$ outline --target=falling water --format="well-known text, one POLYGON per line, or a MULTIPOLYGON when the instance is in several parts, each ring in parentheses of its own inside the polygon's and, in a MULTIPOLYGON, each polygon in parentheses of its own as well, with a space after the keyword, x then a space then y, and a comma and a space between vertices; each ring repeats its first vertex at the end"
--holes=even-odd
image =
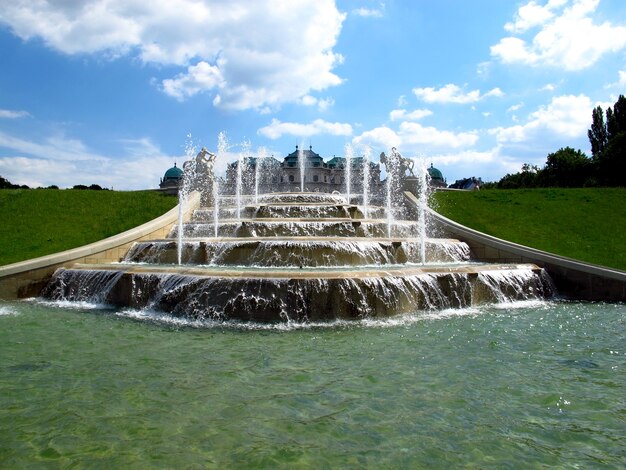
POLYGON ((304 192, 305 167, 305 158, 303 145, 301 144, 298 149, 298 162, 300 169, 300 178, 301 192, 304 192))
POLYGON ((245 157, 250 154, 250 142, 245 140, 242 146, 242 150, 238 156, 237 168, 236 191, 237 220, 241 219, 242 198, 243 182, 243 177, 244 165, 246 161, 245 157))
POLYGON ((392 196, 394 191, 394 176, 395 163, 397 159, 397 153, 395 148, 392 148, 390 155, 387 157, 386 170, 387 174, 386 181, 386 202, 387 224, 387 235, 390 239, 394 221, 392 196))
POLYGON ((257 157, 255 167, 255 176, 254 180, 255 188, 255 204, 258 204, 259 192, 259 186, 263 171, 262 167, 268 154, 267 149, 261 146, 257 153, 257 157))
POLYGON ((428 193, 430 176, 427 170, 427 165, 424 158, 418 160, 417 164, 418 168, 418 228, 420 240, 420 256, 421 264, 426 264, 426 231, 427 227, 426 214, 426 209, 428 205, 428 193))
MULTIPOLYGON (((214 167, 213 176, 213 185, 212 189, 213 205, 214 236, 218 237, 219 217, 220 204, 219 195, 219 180, 217 176, 215 168, 214 167)), ((217 160, 225 160, 228 144, 227 138, 225 132, 221 131, 218 135, 217 154, 217 160)))
POLYGON ((363 209, 363 214, 365 219, 369 218, 369 207, 370 165, 369 160, 370 162, 371 147, 365 146, 363 150, 363 169, 362 174, 363 178, 362 187, 363 195, 362 199, 363 209))
POLYGON ((349 205, 351 201, 351 176, 353 153, 353 146, 349 143, 345 145, 345 167, 346 189, 346 197, 349 205))
POLYGON ((184 233, 183 220, 188 200, 188 196, 190 192, 195 173, 195 164, 194 159, 196 152, 196 148, 193 144, 191 138, 191 134, 188 134, 185 149, 186 160, 183 166, 183 171, 182 184, 179 188, 178 195, 179 200, 178 221, 178 227, 177 260, 180 266, 182 263, 182 252, 184 241, 184 233))

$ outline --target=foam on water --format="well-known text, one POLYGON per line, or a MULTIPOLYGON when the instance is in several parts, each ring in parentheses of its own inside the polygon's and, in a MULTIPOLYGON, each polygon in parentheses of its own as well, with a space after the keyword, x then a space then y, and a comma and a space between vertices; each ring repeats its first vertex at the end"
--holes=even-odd
MULTIPOLYGON (((175 328, 243 330, 241 331, 275 331, 280 332, 327 329, 366 328, 393 328, 409 326, 422 322, 433 322, 455 318, 468 317, 475 317, 486 315, 505 310, 530 309, 543 309, 548 310, 559 303, 554 301, 536 300, 519 301, 489 304, 478 307, 449 308, 440 310, 425 310, 382 318, 364 318, 356 320, 336 319, 329 321, 299 321, 289 320, 277 323, 246 322, 242 321, 223 319, 179 317, 150 308, 138 309, 129 308, 115 309, 107 305, 84 302, 50 301, 38 299, 35 302, 49 307, 76 310, 100 310, 112 313, 117 317, 175 328)), ((10 310, 9 315, 18 314, 16 310, 10 310)))
POLYGON ((0 317, 5 316, 13 316, 18 314, 18 313, 14 308, 7 306, 0 305, 0 317))

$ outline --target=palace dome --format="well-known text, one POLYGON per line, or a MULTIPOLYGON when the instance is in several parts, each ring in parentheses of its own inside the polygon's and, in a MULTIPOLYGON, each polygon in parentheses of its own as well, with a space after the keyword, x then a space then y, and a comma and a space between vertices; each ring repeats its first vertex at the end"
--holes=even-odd
POLYGON ((174 167, 169 168, 165 173, 164 178, 163 176, 163 181, 174 180, 179 180, 183 175, 183 171, 179 168, 177 167, 175 162, 174 167))
POLYGON ((432 162, 431 165, 428 169, 428 172, 432 180, 444 181, 443 175, 441 171, 433 166, 432 162))

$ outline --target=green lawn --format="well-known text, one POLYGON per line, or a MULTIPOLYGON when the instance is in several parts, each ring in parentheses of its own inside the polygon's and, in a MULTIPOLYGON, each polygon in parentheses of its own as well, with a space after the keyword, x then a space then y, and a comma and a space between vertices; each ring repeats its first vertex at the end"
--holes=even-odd
POLYGON ((626 270, 626 188, 585 188, 577 189, 543 188, 539 189, 499 190, 487 190, 471 192, 438 192, 433 195, 431 205, 443 215, 464 225, 500 238, 557 254, 592 263, 626 270))
POLYGON ((148 221, 166 212, 177 204, 177 198, 150 191, 125 192, 111 191, 67 190, 12 190, 2 189, 0 193, 0 217, 3 222, 0 226, 0 266, 77 247, 117 234, 148 221))

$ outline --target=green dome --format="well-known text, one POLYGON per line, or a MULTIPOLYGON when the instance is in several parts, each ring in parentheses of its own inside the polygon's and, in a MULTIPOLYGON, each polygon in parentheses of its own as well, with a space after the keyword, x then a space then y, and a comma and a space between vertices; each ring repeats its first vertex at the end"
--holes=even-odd
POLYGON ((439 169, 433 167, 433 165, 431 162, 431 166, 432 167, 428 168, 428 172, 432 180, 438 180, 442 181, 444 180, 443 175, 439 169))
POLYGON ((172 167, 166 171, 163 179, 166 180, 179 179, 183 176, 183 172, 181 169, 177 167, 175 162, 174 168, 172 167))

